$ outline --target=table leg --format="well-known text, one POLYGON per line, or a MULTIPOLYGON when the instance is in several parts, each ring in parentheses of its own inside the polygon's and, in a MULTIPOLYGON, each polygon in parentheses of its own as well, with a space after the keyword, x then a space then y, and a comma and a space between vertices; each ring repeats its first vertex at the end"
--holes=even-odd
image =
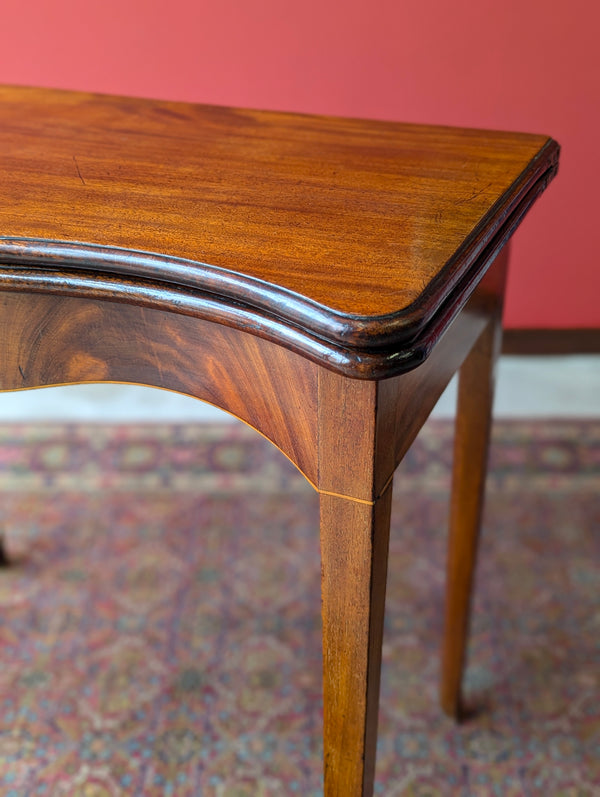
POLYGON ((454 463, 448 550, 444 637, 442 649, 441 704, 444 712, 458 720, 461 714, 461 685, 465 663, 471 600, 478 541, 484 497, 494 386, 495 367, 501 344, 501 320, 499 312, 494 314, 460 369, 454 452, 454 463))
POLYGON ((373 504, 330 495, 321 495, 321 537, 324 692, 324 792, 326 797, 370 797, 373 792, 381 659, 391 500, 391 485, 373 504))

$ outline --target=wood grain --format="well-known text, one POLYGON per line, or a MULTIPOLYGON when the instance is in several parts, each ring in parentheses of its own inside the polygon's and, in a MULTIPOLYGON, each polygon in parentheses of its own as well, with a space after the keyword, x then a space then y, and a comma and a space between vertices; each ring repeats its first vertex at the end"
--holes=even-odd
MULTIPOLYGON (((3 189, 0 195, 0 262, 122 273, 133 279, 171 283, 221 297, 239 308, 238 326, 244 326, 244 312, 262 315, 265 330, 273 320, 294 329, 298 338, 311 335, 360 358, 377 349, 389 372, 415 366, 435 343, 430 334, 440 312, 456 314, 467 299, 472 279, 482 272, 500 235, 512 230, 555 172, 559 148, 548 137, 240 110, 22 88, 1 88, 0 93, 0 143, 3 189)), ((367 363, 356 375, 382 376, 367 363)))
POLYGON ((391 500, 391 481, 381 495, 375 495, 377 485, 389 466, 389 441, 379 420, 388 414, 381 412, 377 399, 378 383, 351 380, 321 368, 318 389, 320 524, 322 579, 324 740, 324 780, 326 797, 370 797, 374 783, 380 673, 391 500))
POLYGON ((324 709, 324 781, 326 797, 371 797, 374 784, 380 675, 391 500, 392 489, 388 489, 373 505, 327 495, 320 496, 321 516, 322 597, 324 678, 323 685, 324 709))
POLYGON ((462 363, 449 560, 449 586, 442 700, 446 709, 456 714, 468 625, 468 613, 484 485, 494 363, 498 348, 506 258, 498 253, 557 170, 558 146, 548 137, 208 107, 36 89, 0 88, 0 341, 0 390, 97 381, 137 382, 179 391, 208 401, 240 417, 275 443, 320 491, 323 621, 325 794, 329 797, 371 797, 373 790, 392 479, 396 467, 455 371, 462 363))
POLYGON ((0 292, 0 337, 3 355, 0 359, 0 391, 63 384, 116 381, 149 385, 173 390, 202 399, 228 411, 257 429, 279 447, 314 484, 317 479, 316 426, 317 383, 316 368, 312 363, 281 347, 241 331, 171 312, 116 302, 51 295, 0 292))

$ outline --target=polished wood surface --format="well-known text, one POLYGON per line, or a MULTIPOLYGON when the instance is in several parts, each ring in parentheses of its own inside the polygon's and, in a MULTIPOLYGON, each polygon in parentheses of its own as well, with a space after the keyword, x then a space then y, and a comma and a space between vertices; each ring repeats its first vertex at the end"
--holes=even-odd
POLYGON ((374 504, 361 503, 325 494, 320 496, 322 576, 324 743, 324 784, 327 797, 371 797, 374 784, 380 677, 391 501, 391 485, 374 504))
POLYGON ((385 419, 390 413, 381 412, 381 383, 351 380, 321 368, 319 375, 319 432, 318 436, 322 578, 324 742, 324 770, 325 794, 337 797, 358 797, 372 794, 375 765, 375 751, 391 501, 391 485, 386 475, 392 472, 389 439, 385 433, 385 419))
POLYGON ((0 197, 0 262, 124 273, 133 279, 184 286, 189 292, 213 294, 237 306, 228 323, 238 326, 260 326, 262 335, 281 341, 281 323, 288 329, 285 344, 352 376, 377 377, 412 368, 425 358, 444 328, 466 300, 480 274, 556 171, 558 146, 547 137, 229 109, 10 87, 0 89, 0 144, 4 185, 0 197), (329 345, 325 353, 315 350, 314 338, 329 345))
POLYGON ((458 711, 467 637, 470 597, 483 496, 495 358, 498 351, 506 259, 500 252, 521 219, 556 171, 558 147, 545 137, 212 108, 42 90, 0 88, 0 342, 0 390, 103 381, 142 383, 186 393, 224 408, 262 432, 294 462, 320 494, 324 687, 324 780, 326 797, 371 797, 373 789, 392 481, 395 469, 453 374, 462 366, 449 551, 449 586, 442 686, 442 704, 454 716, 458 711))
POLYGON ((100 382, 118 382, 143 384, 172 390, 199 398, 226 410, 260 431, 287 455, 314 485, 317 480, 316 453, 313 446, 316 435, 317 369, 311 362, 279 346, 242 331, 168 311, 97 299, 0 291, 0 337, 3 355, 0 359, 0 391, 55 385, 100 382))
POLYGON ((336 374, 285 348, 247 332, 184 314, 169 293, 160 293, 164 307, 130 302, 129 283, 105 276, 96 281, 110 286, 110 293, 100 289, 91 295, 87 281, 85 297, 75 295, 78 284, 74 274, 63 296, 54 291, 43 293, 37 280, 33 290, 25 290, 31 271, 18 274, 21 290, 0 291, 0 338, 4 350, 0 363, 0 390, 15 390, 63 384, 117 382, 146 384, 187 394, 221 407, 258 430, 280 448, 318 490, 370 502, 379 496, 436 402, 486 324, 490 292, 495 287, 497 263, 492 265, 463 309, 423 365, 407 373, 381 381, 349 380, 339 374, 334 382, 342 392, 336 405, 330 405, 328 420, 318 432, 318 416, 325 376, 336 374), (335 450, 335 459, 347 468, 335 474, 319 466, 317 441, 335 450), (377 447, 379 461, 374 481, 369 480, 371 440, 359 444, 359 435, 376 435, 386 443, 377 447), (369 412, 377 417, 377 429, 364 430, 366 396, 371 403, 369 412), (354 437, 342 438, 338 429, 349 421, 354 437))

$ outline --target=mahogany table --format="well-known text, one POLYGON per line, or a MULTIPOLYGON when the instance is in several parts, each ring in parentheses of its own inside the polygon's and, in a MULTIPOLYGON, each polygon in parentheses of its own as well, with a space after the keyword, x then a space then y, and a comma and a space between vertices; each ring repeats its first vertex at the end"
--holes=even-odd
POLYGON ((494 366, 500 343, 507 240, 557 170, 558 145, 542 136, 262 112, 21 88, 0 88, 0 389, 10 390, 68 383, 135 382, 176 390, 213 403, 255 427, 287 455, 320 494, 324 668, 324 780, 326 797, 372 795, 392 479, 393 473, 451 376, 461 368, 449 545, 446 621, 443 649, 442 705, 452 716, 459 713, 472 578, 484 488, 494 366))

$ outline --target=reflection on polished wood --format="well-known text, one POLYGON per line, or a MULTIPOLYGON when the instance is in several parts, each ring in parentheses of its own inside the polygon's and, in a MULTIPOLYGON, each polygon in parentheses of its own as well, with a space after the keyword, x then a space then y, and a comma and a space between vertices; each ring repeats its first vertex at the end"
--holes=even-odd
POLYGON ((228 109, 34 89, 0 88, 1 193, 0 198, 0 389, 10 390, 56 384, 108 381, 143 383, 175 390, 209 401, 243 419, 281 448, 320 493, 323 615, 325 795, 329 797, 372 795, 373 787, 392 476, 397 466, 453 373, 462 369, 450 542, 448 596, 442 699, 445 710, 457 715, 467 636, 469 602, 483 497, 494 363, 498 351, 506 259, 506 241, 557 170, 558 146, 547 137, 228 109))

